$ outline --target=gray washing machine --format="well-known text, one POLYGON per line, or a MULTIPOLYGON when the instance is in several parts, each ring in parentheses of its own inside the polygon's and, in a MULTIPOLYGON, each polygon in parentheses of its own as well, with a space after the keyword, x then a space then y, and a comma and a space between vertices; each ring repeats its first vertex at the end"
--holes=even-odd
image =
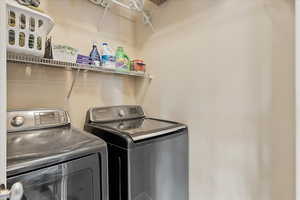
POLYGON ((188 200, 188 129, 184 124, 163 120, 146 117, 143 110, 140 106, 116 106, 114 107, 109 107, 93 108, 88 111, 85 126, 85 130, 90 132, 106 141, 108 145, 109 169, 109 192, 111 200, 188 200))
POLYGON ((108 200, 107 151, 107 146, 104 141, 90 134, 72 127, 68 113, 62 110, 56 109, 52 110, 40 109, 38 110, 30 110, 14 111, 8 112, 8 120, 7 124, 8 128, 7 139, 7 167, 8 187, 17 182, 23 183, 24 193, 22 200, 108 200))

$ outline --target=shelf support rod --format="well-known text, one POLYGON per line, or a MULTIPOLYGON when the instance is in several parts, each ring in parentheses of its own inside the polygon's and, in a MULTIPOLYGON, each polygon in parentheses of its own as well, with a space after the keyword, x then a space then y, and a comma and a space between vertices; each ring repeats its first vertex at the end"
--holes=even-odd
MULTIPOLYGON (((80 70, 81 69, 77 69, 75 77, 74 74, 73 76, 73 80, 70 88, 68 93, 67 98, 69 100, 71 96, 74 86, 79 74, 80 70)), ((73 74, 73 72, 71 73, 73 74)))

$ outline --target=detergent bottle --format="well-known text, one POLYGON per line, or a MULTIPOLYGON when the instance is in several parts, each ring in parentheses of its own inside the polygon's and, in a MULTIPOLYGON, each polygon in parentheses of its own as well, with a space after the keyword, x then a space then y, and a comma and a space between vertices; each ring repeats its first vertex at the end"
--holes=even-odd
POLYGON ((115 62, 114 64, 115 59, 111 49, 108 44, 109 43, 103 43, 102 45, 101 52, 102 56, 102 60, 103 66, 104 68, 115 69, 115 62))
POLYGON ((130 61, 129 57, 125 54, 124 49, 123 47, 118 47, 116 53, 115 57, 116 61, 116 70, 120 71, 129 72, 130 70, 130 61))
POLYGON ((101 65, 101 58, 100 54, 97 49, 97 44, 95 43, 94 42, 92 50, 90 54, 90 56, 95 66, 98 67, 101 65))

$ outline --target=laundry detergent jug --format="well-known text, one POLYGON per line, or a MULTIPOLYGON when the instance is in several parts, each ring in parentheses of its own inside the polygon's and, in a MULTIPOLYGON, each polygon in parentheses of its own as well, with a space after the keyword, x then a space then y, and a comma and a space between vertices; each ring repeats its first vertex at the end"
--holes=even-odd
POLYGON ((118 71, 122 71, 129 72, 130 70, 130 61, 129 57, 125 54, 123 47, 118 47, 116 53, 115 58, 116 56, 116 70, 118 71))

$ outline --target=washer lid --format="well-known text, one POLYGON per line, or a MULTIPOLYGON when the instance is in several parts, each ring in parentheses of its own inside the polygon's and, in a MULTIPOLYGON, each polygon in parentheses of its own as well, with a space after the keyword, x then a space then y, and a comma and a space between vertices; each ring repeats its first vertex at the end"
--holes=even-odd
POLYGON ((8 175, 16 174, 43 167, 90 154, 97 152, 103 148, 107 148, 104 141, 90 134, 80 131, 69 126, 65 126, 63 127, 38 130, 24 131, 8 133, 7 138, 7 167, 8 175))
POLYGON ((136 119, 119 121, 104 123, 100 125, 107 128, 113 129, 119 132, 124 133, 131 137, 133 141, 138 141, 155 137, 163 135, 180 130, 186 128, 186 126, 175 122, 173 122, 161 120, 149 118, 139 118, 141 119, 136 119))

